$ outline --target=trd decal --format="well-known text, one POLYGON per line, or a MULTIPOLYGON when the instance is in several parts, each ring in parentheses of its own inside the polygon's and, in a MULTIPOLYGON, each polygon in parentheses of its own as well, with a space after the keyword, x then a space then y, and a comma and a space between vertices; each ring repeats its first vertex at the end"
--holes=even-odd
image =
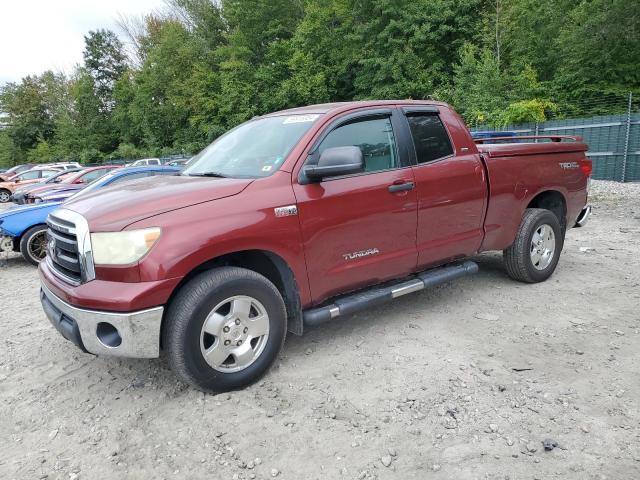
POLYGON ((288 205, 290 206, 286 206, 274 208, 275 216, 277 217, 294 216, 298 214, 297 207, 296 205, 288 205))
POLYGON ((576 162, 560 162, 559 165, 562 169, 577 169, 579 168, 579 164, 576 162))

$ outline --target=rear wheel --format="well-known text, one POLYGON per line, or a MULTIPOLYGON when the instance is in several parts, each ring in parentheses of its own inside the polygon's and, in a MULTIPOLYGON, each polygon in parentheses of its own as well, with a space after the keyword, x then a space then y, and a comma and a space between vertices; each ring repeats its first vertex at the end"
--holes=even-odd
POLYGON ((286 336, 286 312, 283 299, 276 287, 266 278, 250 270, 234 267, 223 267, 199 274, 183 286, 171 303, 166 313, 163 331, 163 346, 167 353, 170 366, 182 380, 203 391, 214 393, 242 388, 261 378, 277 357, 286 336))
POLYGON ((20 241, 20 251, 24 258, 30 263, 37 266, 46 255, 47 236, 46 235, 47 229, 46 225, 38 225, 31 228, 24 233, 20 241))
POLYGON ((507 272, 511 278, 523 282, 534 283, 543 281, 550 277, 556 268, 563 245, 563 236, 561 227, 557 217, 550 210, 532 208, 525 211, 514 242, 510 247, 504 250, 503 255, 507 272))
POLYGON ((6 203, 10 201, 11 196, 11 192, 8 190, 4 189, 0 189, 0 203, 6 203))

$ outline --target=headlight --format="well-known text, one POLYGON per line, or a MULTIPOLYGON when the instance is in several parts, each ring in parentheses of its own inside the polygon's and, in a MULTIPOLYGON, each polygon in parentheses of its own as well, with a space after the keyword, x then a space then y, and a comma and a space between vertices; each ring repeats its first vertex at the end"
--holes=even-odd
POLYGON ((124 265, 136 262, 144 256, 150 250, 160 237, 161 230, 157 227, 144 229, 118 232, 109 232, 91 233, 91 239, 94 264, 111 265, 124 265))

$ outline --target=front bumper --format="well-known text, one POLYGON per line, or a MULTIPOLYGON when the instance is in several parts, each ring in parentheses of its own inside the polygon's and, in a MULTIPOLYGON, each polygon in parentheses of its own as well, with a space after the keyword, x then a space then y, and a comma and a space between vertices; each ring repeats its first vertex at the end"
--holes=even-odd
POLYGON ((155 358, 159 356, 160 344, 160 330, 164 307, 157 307, 130 313, 119 313, 81 309, 73 306, 63 301, 50 291, 45 284, 41 282, 41 302, 46 315, 61 335, 75 344, 84 351, 98 355, 106 355, 135 358, 155 358))
POLYGON ((575 227, 581 227, 585 225, 586 224, 591 213, 591 207, 592 206, 588 205, 583 208, 583 209, 576 220, 575 227))

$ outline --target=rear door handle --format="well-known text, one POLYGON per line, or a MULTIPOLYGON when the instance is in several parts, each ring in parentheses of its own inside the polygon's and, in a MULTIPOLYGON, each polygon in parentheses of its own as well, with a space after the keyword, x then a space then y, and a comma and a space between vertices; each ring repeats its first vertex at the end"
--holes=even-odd
POLYGON ((389 192, 394 193, 411 190, 415 188, 415 183, 410 181, 405 181, 407 182, 399 183, 395 183, 389 186, 388 188, 389 192))

